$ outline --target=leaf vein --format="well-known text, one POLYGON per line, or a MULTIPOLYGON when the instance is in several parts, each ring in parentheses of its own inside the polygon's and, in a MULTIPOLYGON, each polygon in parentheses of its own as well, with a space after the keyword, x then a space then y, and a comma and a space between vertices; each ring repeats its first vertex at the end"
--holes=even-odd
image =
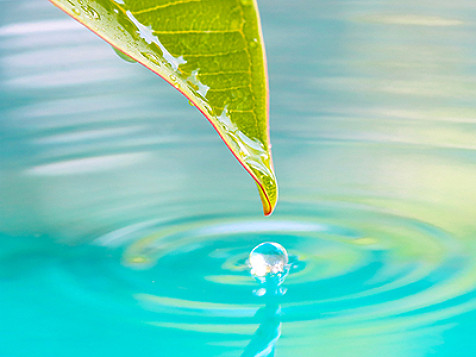
POLYGON ((199 76, 210 76, 225 75, 244 74, 248 74, 251 72, 247 71, 218 71, 216 72, 199 72, 199 76))
MULTIPOLYGON (((241 109, 227 108, 227 112, 232 113, 230 112, 243 113, 252 113, 256 118, 256 114, 254 109, 241 109)), ((225 111, 225 107, 214 106, 213 109, 216 111, 223 112, 224 109, 225 111)))
POLYGON ((219 88, 211 88, 210 87, 209 92, 224 91, 228 91, 232 90, 245 88, 249 88, 249 85, 245 85, 247 86, 237 86, 233 87, 219 88))
POLYGON ((239 30, 173 30, 169 31, 161 30, 155 30, 152 34, 173 35, 194 34, 222 34, 237 33, 241 33, 241 31, 239 30))
POLYGON ((173 3, 158 5, 151 8, 139 10, 137 11, 133 11, 132 14, 137 15, 138 15, 155 11, 167 8, 190 3, 200 2, 202 0, 191 0, 187 1, 178 1, 173 3))
POLYGON ((227 51, 223 52, 198 54, 181 54, 185 57, 207 57, 224 56, 242 52, 245 52, 244 48, 239 50, 227 51))

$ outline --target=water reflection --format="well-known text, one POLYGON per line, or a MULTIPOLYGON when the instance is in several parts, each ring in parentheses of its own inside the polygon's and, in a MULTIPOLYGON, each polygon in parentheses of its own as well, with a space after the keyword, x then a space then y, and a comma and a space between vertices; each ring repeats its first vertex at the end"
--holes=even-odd
POLYGON ((280 337, 281 333, 281 307, 279 301, 280 294, 266 294, 264 298, 265 302, 265 306, 259 309, 256 315, 260 322, 260 326, 256 331, 252 339, 245 349, 241 357, 274 357, 276 345, 280 337))
POLYGON ((265 306, 258 310, 256 314, 260 321, 260 326, 256 331, 251 341, 243 352, 242 357, 270 357, 274 356, 275 346, 281 334, 281 307, 279 303, 279 299, 287 290, 281 286, 289 272, 288 254, 285 248, 278 243, 270 242, 264 242, 255 247, 250 253, 248 262, 250 267, 250 271, 253 276, 259 283, 259 288, 256 292, 256 295, 261 296, 265 302, 265 306))
POLYGON ((110 48, 46 3, 33 0, 2 1, 0 33, 0 282, 3 326, 0 356, 51 355, 51 344, 75 357, 89 355, 92 349, 105 355, 185 356, 228 356, 272 350, 281 323, 284 331, 276 353, 283 357, 301 356, 378 357, 467 356, 476 354, 472 338, 476 316, 476 103, 475 4, 467 2, 353 1, 260 1, 270 68, 272 141, 283 197, 274 216, 264 221, 248 178, 232 160, 198 112, 149 72, 119 59, 110 48), (263 240, 278 240, 305 262, 287 281, 288 292, 271 302, 249 294, 254 287, 245 266, 246 252, 263 240))

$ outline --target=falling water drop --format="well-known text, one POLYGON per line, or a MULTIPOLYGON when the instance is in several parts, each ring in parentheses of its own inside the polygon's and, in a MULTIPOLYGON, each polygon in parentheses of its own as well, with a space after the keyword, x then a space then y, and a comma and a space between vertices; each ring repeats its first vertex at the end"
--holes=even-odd
POLYGON ((251 269, 251 273, 256 279, 262 283, 270 283, 280 285, 284 280, 289 270, 288 261, 288 254, 284 247, 277 243, 269 242, 265 242, 255 247, 250 254, 249 258, 249 262, 251 269))

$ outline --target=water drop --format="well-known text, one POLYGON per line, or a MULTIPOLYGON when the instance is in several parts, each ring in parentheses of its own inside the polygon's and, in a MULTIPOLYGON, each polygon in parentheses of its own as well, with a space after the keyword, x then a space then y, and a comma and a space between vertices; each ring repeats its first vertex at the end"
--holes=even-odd
POLYGON ((176 76, 172 74, 172 75, 169 76, 170 80, 173 82, 175 82, 177 80, 176 76))
POLYGON ((99 13, 94 10, 95 9, 90 8, 90 14, 92 15, 93 19, 98 20, 100 19, 100 17, 99 13))
POLYGON ((81 6, 81 8, 84 12, 87 17, 94 20, 99 19, 100 19, 100 15, 90 6, 85 5, 81 6))
POLYGON ((135 63, 138 61, 136 61, 132 58, 120 51, 114 47, 112 47, 112 48, 117 55, 122 59, 127 62, 131 63, 135 63))
POLYGON ((162 63, 160 59, 157 55, 151 53, 145 52, 140 53, 150 61, 156 65, 161 66, 162 63))
POLYGON ((269 242, 265 242, 255 247, 250 254, 249 258, 249 262, 251 269, 251 274, 261 282, 269 282, 274 281, 279 285, 284 279, 288 271, 288 254, 284 247, 277 243, 269 242))
POLYGON ((258 40, 256 38, 252 40, 252 42, 251 40, 249 44, 250 48, 254 49, 255 48, 256 48, 258 44, 258 40))
POLYGON ((255 291, 255 295, 260 297, 265 295, 266 293, 266 289, 262 288, 259 289, 255 291))
POLYGON ((72 11, 75 15, 80 16, 81 14, 81 12, 79 8, 75 7, 74 8, 73 6, 72 11))

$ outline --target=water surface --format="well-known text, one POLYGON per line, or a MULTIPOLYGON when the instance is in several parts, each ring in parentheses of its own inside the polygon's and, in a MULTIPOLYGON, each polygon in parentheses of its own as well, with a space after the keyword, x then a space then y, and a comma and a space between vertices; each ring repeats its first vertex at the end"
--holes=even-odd
POLYGON ((274 159, 281 190, 278 208, 271 218, 263 217, 254 184, 219 140, 208 123, 179 93, 142 67, 122 61, 111 48, 47 2, 30 0, 1 0, 0 27, 0 356, 138 356, 248 356, 252 355, 301 356, 466 356, 476 354, 473 335, 476 328, 476 182, 476 6, 467 1, 338 1, 259 1, 269 62, 271 97, 271 133, 274 159), (283 294, 272 297, 260 296, 258 284, 251 277, 245 260, 253 247, 264 241, 276 241, 288 249, 291 266, 283 294))

